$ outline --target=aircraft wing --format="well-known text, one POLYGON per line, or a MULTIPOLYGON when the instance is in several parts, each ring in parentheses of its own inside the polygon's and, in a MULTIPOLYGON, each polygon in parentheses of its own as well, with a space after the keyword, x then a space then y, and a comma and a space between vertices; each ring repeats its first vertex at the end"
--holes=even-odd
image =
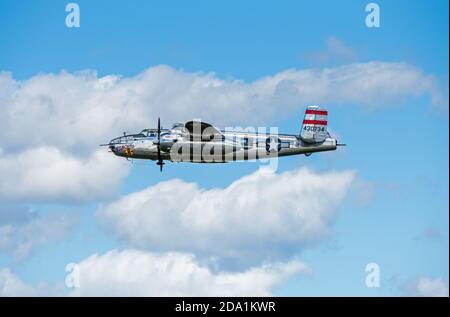
POLYGON ((197 139, 203 141, 210 141, 214 139, 217 140, 222 140, 223 136, 222 132, 218 129, 208 123, 196 120, 192 120, 185 123, 185 127, 189 132, 191 139, 197 139))

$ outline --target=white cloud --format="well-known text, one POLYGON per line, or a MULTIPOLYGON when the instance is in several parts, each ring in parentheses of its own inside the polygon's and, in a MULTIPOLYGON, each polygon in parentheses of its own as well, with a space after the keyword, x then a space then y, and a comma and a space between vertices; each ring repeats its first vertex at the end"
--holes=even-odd
MULTIPOLYGON (((154 125, 158 116, 162 117, 164 123, 168 124, 174 121, 184 121, 193 117, 208 120, 218 125, 267 123, 272 122, 274 117, 295 115, 300 116, 306 104, 317 103, 324 104, 349 103, 377 107, 402 100, 409 96, 431 95, 433 103, 441 103, 441 95, 434 77, 409 64, 384 62, 368 62, 321 69, 290 69, 248 83, 240 80, 219 78, 213 73, 187 73, 163 65, 152 67, 133 77, 124 78, 114 75, 99 77, 92 70, 77 73, 41 74, 24 81, 15 81, 9 73, 0 73, 0 123, 2 127, 2 142, 4 149, 16 149, 25 147, 52 146, 79 152, 85 151, 127 130, 135 131, 154 125)), ((342 51, 342 46, 333 39, 329 45, 342 51)))
POLYGON ((74 200, 85 201, 108 195, 115 191, 123 177, 128 173, 129 167, 127 163, 104 150, 98 150, 94 152, 88 158, 81 158, 65 153, 54 147, 40 147, 23 151, 18 154, 0 154, 0 198, 12 200, 31 199, 36 201, 53 200, 74 200))
POLYGON ((135 250, 128 250, 118 251, 114 250, 101 255, 94 254, 79 263, 80 287, 73 290, 71 296, 270 296, 274 287, 292 275, 307 271, 307 267, 299 261, 292 261, 285 263, 268 264, 252 268, 242 272, 215 272, 197 262, 192 254, 176 253, 169 253, 159 254, 135 250))
POLYGON ((78 221, 77 216, 73 214, 60 214, 54 213, 52 214, 31 216, 28 220, 22 223, 0 225, 0 252, 12 252, 17 261, 24 258, 35 248, 45 244, 59 241, 66 237, 78 221))
POLYGON ((134 246, 164 251, 171 250, 194 252, 246 261, 255 258, 269 258, 300 249, 307 244, 316 242, 328 234, 337 209, 344 198, 354 178, 354 172, 349 171, 318 174, 304 168, 278 174, 267 168, 263 168, 252 174, 244 177, 225 188, 217 188, 206 190, 199 188, 197 184, 176 180, 167 181, 129 195, 99 209, 96 213, 100 223, 134 246))
POLYGON ((411 296, 437 297, 449 297, 448 282, 445 282, 443 278, 430 278, 425 276, 421 276, 409 281, 402 287, 403 289, 404 295, 411 296))
POLYGON ((7 268, 0 268, 0 297, 6 297, 29 296, 35 296, 36 292, 32 286, 26 284, 18 277, 14 274, 7 268))
MULTIPOLYGON (((276 118, 295 115, 298 120, 306 104, 317 103, 322 104, 353 103, 358 105, 377 107, 393 102, 398 102, 410 96, 430 95, 434 105, 442 102, 442 96, 434 77, 423 73, 420 69, 406 63, 368 62, 321 69, 290 69, 250 82, 233 79, 221 79, 213 73, 188 73, 163 65, 149 68, 136 76, 126 77, 111 75, 100 77, 93 71, 84 71, 76 73, 40 74, 23 81, 14 80, 10 73, 0 72, 0 124, 2 128, 2 137, 0 141, 0 198, 6 199, 50 201, 61 200, 90 200, 110 194, 128 172, 123 161, 106 152, 97 152, 98 144, 106 142, 124 131, 135 131, 155 125, 158 116, 162 117, 164 124, 196 118, 201 118, 219 126, 269 124, 276 118)), ((329 45, 343 54, 350 53, 337 41, 332 39, 329 45)))

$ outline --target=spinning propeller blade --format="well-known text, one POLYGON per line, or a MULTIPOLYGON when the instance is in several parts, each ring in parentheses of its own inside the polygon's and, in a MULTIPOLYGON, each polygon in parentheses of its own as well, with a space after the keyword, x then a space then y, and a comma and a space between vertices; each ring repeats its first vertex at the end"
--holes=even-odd
POLYGON ((160 142, 161 130, 160 119, 158 116, 157 138, 157 144, 156 142, 157 148, 157 156, 158 160, 156 164, 160 166, 160 172, 162 172, 163 166, 165 164, 162 159, 161 155, 160 142))

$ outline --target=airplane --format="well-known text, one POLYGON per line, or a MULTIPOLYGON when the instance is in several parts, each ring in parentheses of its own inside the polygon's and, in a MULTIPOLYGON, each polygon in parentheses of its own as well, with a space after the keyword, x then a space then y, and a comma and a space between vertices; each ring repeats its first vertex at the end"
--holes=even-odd
POLYGON ((345 144, 339 144, 337 140, 330 135, 327 130, 327 121, 328 111, 316 105, 307 106, 299 135, 221 130, 201 120, 192 120, 185 123, 176 123, 169 129, 162 129, 159 117, 157 128, 145 129, 137 134, 127 134, 113 139, 108 143, 100 146, 107 146, 114 155, 130 159, 143 159, 154 160, 162 172, 164 161, 203 163, 223 163, 235 161, 263 159, 303 154, 310 157, 311 153, 336 150, 338 146, 345 146, 345 144))

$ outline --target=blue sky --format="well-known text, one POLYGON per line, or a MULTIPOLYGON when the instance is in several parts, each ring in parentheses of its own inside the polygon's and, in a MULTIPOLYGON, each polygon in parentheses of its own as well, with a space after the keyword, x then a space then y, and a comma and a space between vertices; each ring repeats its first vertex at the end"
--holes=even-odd
MULTIPOLYGON (((302 245, 279 261, 296 259, 306 264, 313 273, 293 275, 270 289, 273 294, 294 296, 329 295, 395 296, 403 294, 422 277, 444 285, 448 292, 449 242, 448 215, 448 55, 448 1, 377 1, 381 11, 381 28, 367 28, 365 22, 367 1, 245 1, 192 1, 85 1, 79 0, 81 28, 67 28, 65 22, 67 1, 4 1, 0 6, 0 71, 9 72, 19 90, 39 75, 64 71, 73 74, 85 70, 94 70, 99 78, 110 75, 133 78, 148 69, 162 64, 177 72, 202 76, 212 73, 214 78, 226 81, 236 79, 248 84, 293 68, 298 71, 307 70, 340 69, 352 64, 377 62, 408 65, 418 77, 410 82, 411 72, 381 89, 379 98, 343 97, 337 92, 331 92, 323 105, 329 110, 329 126, 348 147, 332 153, 283 158, 278 163, 278 174, 306 167, 318 174, 336 171, 356 171, 353 187, 335 208, 329 234, 311 244, 302 245), (379 263, 381 272, 381 288, 368 288, 365 284, 365 265, 370 262, 379 263), (442 97, 437 103, 431 99, 436 94, 442 97), (420 89, 420 84, 429 80, 429 84, 420 89)), ((258 163, 242 163, 218 165, 167 164, 161 175, 153 162, 137 162, 112 186, 86 200, 33 191, 33 195, 2 193, 0 197, 8 207, 0 210, 0 227, 12 226, 18 235, 27 235, 25 219, 14 222, 17 208, 35 209, 40 216, 61 214, 76 218, 68 231, 40 243, 21 259, 14 256, 16 246, 3 247, 0 238, 0 268, 7 268, 26 285, 49 292, 66 294, 70 291, 64 287, 65 265, 71 262, 80 262, 95 253, 102 254, 113 249, 126 249, 137 246, 100 224, 98 209, 127 195, 175 178, 195 183, 205 191, 214 188, 225 188, 235 181, 258 170, 258 163)), ((248 119, 248 123, 279 127, 282 132, 297 133, 305 104, 300 103, 297 108, 274 104, 269 115, 248 119)), ((24 151, 46 145, 61 149, 61 153, 83 159, 82 152, 98 150, 90 147, 68 145, 36 130, 39 139, 36 144, 16 146, 5 140, 0 141, 2 152, 19 155, 24 151)), ((155 124, 154 118, 161 115, 164 124, 169 125, 172 118, 184 120, 169 112, 163 117, 156 107, 148 118, 148 126, 135 126, 131 119, 120 126, 133 132, 155 124)), ((27 121, 31 126, 22 126, 12 117, 6 117, 6 126, 24 133, 33 133, 33 119, 27 121)), ((11 114, 7 90, 0 79, 0 99, 4 113, 11 114)), ((117 129, 94 134, 111 137, 91 141, 98 145, 122 133, 117 129)), ((225 124, 240 124, 247 121, 238 114, 239 109, 224 109, 236 113, 225 124)), ((196 116, 195 109, 188 106, 181 112, 196 116)), ((83 99, 67 88, 67 98, 83 99)), ((101 124, 88 127, 94 131, 104 128, 101 124)), ((33 93, 43 99, 47 93, 38 91, 33 93)), ((64 138, 79 138, 76 131, 64 138)), ((141 248, 149 253, 155 251, 150 246, 141 248)), ((308 197, 297 197, 300 205, 308 197)), ((162 87, 176 84, 167 80, 162 87)), ((74 109, 70 114, 76 117, 80 114, 74 109)), ((105 182, 93 177, 90 182, 105 182)), ((221 267, 226 271, 236 268, 221 267)))

